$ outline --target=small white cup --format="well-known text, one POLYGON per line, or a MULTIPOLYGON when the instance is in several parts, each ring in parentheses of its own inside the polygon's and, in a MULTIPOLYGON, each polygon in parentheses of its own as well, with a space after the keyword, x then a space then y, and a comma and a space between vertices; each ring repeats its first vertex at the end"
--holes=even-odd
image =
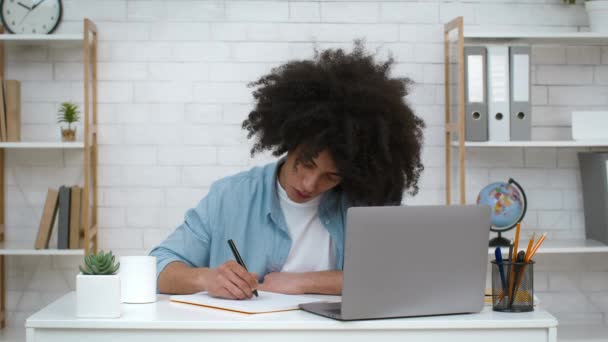
POLYGON ((120 264, 119 273, 121 285, 121 303, 151 303, 156 301, 156 257, 152 256, 122 256, 119 258, 120 264))

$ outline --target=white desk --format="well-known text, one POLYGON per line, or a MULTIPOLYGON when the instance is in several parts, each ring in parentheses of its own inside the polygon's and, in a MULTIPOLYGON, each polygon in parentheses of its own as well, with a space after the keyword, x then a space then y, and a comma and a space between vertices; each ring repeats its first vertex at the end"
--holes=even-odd
POLYGON ((111 341, 115 342, 240 341, 286 342, 357 341, 442 341, 493 342, 534 341, 556 342, 557 319, 545 311, 513 314, 493 312, 489 306, 477 314, 345 322, 336 321, 298 310, 279 313, 248 315, 170 302, 167 296, 159 296, 158 302, 150 304, 123 304, 123 316, 118 319, 78 319, 75 315, 75 293, 71 292, 28 318, 25 325, 27 342, 83 342, 111 341))

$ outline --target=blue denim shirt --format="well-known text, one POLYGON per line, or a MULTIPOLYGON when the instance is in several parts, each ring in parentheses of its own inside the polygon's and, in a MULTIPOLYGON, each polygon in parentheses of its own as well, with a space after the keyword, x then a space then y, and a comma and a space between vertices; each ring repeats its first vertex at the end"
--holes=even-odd
MULTIPOLYGON (((185 215, 185 221, 158 246, 153 249, 149 254, 157 257, 157 277, 172 261, 180 261, 192 267, 205 267, 216 268, 225 262, 234 258, 227 242, 228 239, 233 239, 249 271, 258 274, 260 282, 267 273, 280 271, 287 258, 292 243, 280 205, 276 187, 277 172, 280 161, 221 179, 212 185, 207 196, 200 201, 196 208, 189 209, 185 215)), ((319 218, 334 242, 336 261, 335 269, 343 269, 344 232, 347 204, 341 191, 329 190, 323 194, 319 207, 319 218)))

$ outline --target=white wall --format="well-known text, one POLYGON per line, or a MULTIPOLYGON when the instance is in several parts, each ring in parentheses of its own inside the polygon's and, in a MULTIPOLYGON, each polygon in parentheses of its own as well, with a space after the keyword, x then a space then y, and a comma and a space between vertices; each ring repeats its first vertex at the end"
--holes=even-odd
MULTIPOLYGON (((320 47, 350 47, 354 38, 366 37, 368 47, 385 57, 391 50, 397 62, 393 74, 411 77, 416 83, 408 100, 427 124, 424 154, 425 171, 419 196, 405 200, 411 204, 441 204, 444 200, 444 109, 442 23, 463 14, 466 24, 488 29, 569 30, 585 29, 587 18, 582 6, 565 6, 560 0, 476 1, 184 1, 66 0, 60 32, 82 32, 82 17, 92 18, 99 27, 99 190, 99 247, 122 255, 146 253, 180 223, 186 210, 197 203, 213 180, 271 159, 264 156, 249 160, 249 144, 240 125, 250 109, 251 91, 246 84, 288 59, 311 57, 315 42, 320 47)), ((511 176, 524 185, 530 198, 530 209, 523 228, 525 237, 532 231, 550 231, 550 239, 580 238, 585 235, 580 181, 575 151, 568 149, 515 149, 469 150, 468 198, 472 200, 482 185, 511 176)), ((608 107, 608 47, 577 47, 551 46, 533 49, 533 135, 535 139, 570 138, 569 113, 574 109, 608 107)), ((20 46, 8 50, 7 77, 22 80, 23 139, 32 140, 59 140, 55 116, 58 103, 67 100, 83 102, 81 48, 32 47, 20 46)), ((83 182, 81 151, 11 151, 7 153, 7 240, 34 240, 47 187, 83 182)), ((608 258, 607 254, 567 257, 538 257, 536 285, 544 305, 564 323, 608 322, 608 258)), ((72 288, 80 257, 8 257, 8 324, 21 327, 27 316, 72 288)))

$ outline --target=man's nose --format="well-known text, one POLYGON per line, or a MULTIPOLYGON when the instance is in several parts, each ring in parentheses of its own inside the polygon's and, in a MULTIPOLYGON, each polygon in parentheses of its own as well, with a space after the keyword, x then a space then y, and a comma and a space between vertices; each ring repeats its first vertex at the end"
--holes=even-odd
POLYGON ((316 177, 312 175, 308 175, 303 178, 302 183, 303 188, 302 190, 307 192, 308 193, 313 193, 316 187, 316 183, 317 183, 316 177))

